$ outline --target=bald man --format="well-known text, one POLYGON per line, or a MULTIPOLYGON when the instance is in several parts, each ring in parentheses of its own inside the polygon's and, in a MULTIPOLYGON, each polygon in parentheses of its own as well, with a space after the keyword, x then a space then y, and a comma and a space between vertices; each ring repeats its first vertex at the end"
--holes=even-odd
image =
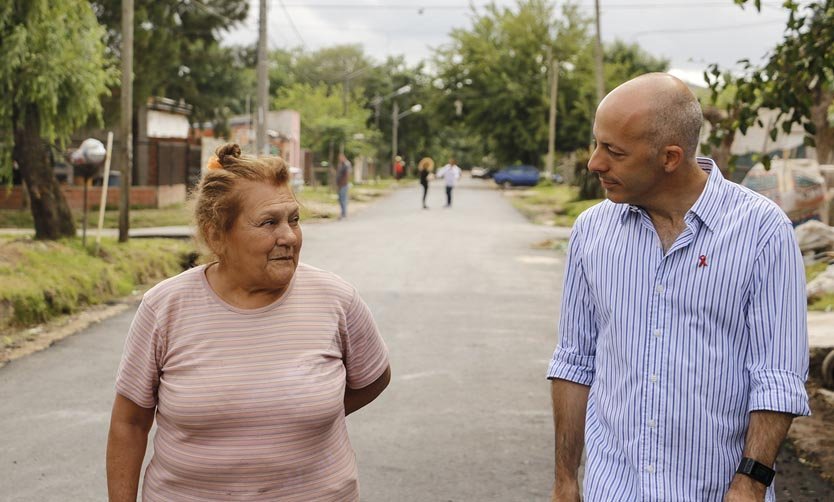
POLYGON ((557 344, 547 375, 551 380, 556 443, 554 501, 580 501, 578 473, 583 446, 587 448, 583 485, 584 501, 773 501, 774 460, 794 416, 810 414, 804 383, 809 371, 804 270, 790 221, 774 202, 725 179, 713 160, 695 157, 703 118, 698 101, 684 83, 667 74, 647 74, 618 86, 598 106, 594 127, 596 144, 587 168, 598 175, 608 199, 584 212, 577 220, 570 239, 557 344))

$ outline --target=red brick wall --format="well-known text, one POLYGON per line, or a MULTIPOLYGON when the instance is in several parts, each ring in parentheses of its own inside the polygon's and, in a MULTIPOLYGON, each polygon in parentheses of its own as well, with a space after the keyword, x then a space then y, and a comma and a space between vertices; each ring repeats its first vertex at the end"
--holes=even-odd
MULTIPOLYGON (((147 186, 135 186, 131 188, 130 203, 132 207, 139 206, 157 208, 179 203, 185 201, 185 185, 180 185, 159 187, 147 186)), ((22 186, 14 186, 9 190, 0 188, 0 209, 24 209, 22 186)), ((61 187, 70 209, 83 209, 83 186, 69 186, 65 185, 61 187)), ((88 208, 96 207, 100 204, 101 196, 101 187, 88 187, 87 200, 88 208)), ((120 195, 120 187, 109 187, 107 195, 107 205, 114 208, 118 207, 120 195)))

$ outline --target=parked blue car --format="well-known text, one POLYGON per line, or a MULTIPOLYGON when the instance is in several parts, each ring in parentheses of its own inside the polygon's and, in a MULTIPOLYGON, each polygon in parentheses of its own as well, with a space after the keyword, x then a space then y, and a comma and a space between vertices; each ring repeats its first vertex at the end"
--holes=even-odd
POLYGON ((500 186, 507 188, 513 186, 536 186, 539 180, 539 172, 536 167, 528 165, 515 166, 507 167, 496 172, 493 177, 494 181, 500 186))

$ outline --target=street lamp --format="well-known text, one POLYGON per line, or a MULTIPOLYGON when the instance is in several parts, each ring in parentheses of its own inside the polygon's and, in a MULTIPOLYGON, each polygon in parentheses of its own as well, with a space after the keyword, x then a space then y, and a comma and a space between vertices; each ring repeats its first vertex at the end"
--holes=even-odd
POLYGON ((375 109, 375 124, 378 130, 379 128, 379 124, 380 106, 383 101, 387 99, 409 93, 412 89, 411 85, 406 84, 395 91, 385 96, 375 96, 371 102, 375 109))
MULTIPOLYGON (((381 105, 385 100, 409 93, 412 89, 411 85, 407 84, 387 95, 383 96, 377 96, 372 99, 371 102, 375 109, 375 125, 378 131, 379 129, 379 123, 380 109, 381 105)), ((398 104, 394 102, 393 122, 397 123, 398 108, 398 104)), ((392 154, 392 169, 393 167, 394 159, 396 156, 396 139, 394 139, 393 144, 395 145, 392 154)), ((394 125, 394 135, 396 135, 396 125, 394 125)))
POLYGON ((396 99, 393 104, 392 121, 392 166, 394 165, 397 154, 398 132, 398 124, 400 119, 413 113, 419 113, 422 109, 422 104, 415 104, 409 109, 399 114, 399 108, 396 99))

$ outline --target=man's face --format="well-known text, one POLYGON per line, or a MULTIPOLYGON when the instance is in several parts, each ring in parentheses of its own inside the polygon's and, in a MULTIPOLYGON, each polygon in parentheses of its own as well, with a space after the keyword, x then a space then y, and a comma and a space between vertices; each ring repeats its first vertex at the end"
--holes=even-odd
POLYGON ((247 181, 241 181, 240 185, 241 211, 230 232, 224 238, 222 259, 225 265, 234 270, 242 281, 248 282, 254 287, 261 287, 265 289, 281 289, 289 285, 298 264, 302 240, 302 234, 299 222, 299 206, 289 186, 277 186, 267 183, 247 181))
POLYGON ((662 158, 647 136, 649 115, 645 108, 636 110, 632 104, 620 99, 604 100, 597 112, 594 127, 595 146, 588 163, 588 169, 599 176, 602 185, 606 192, 606 197, 613 202, 640 205, 656 195, 656 189, 662 180, 663 170, 662 158))

